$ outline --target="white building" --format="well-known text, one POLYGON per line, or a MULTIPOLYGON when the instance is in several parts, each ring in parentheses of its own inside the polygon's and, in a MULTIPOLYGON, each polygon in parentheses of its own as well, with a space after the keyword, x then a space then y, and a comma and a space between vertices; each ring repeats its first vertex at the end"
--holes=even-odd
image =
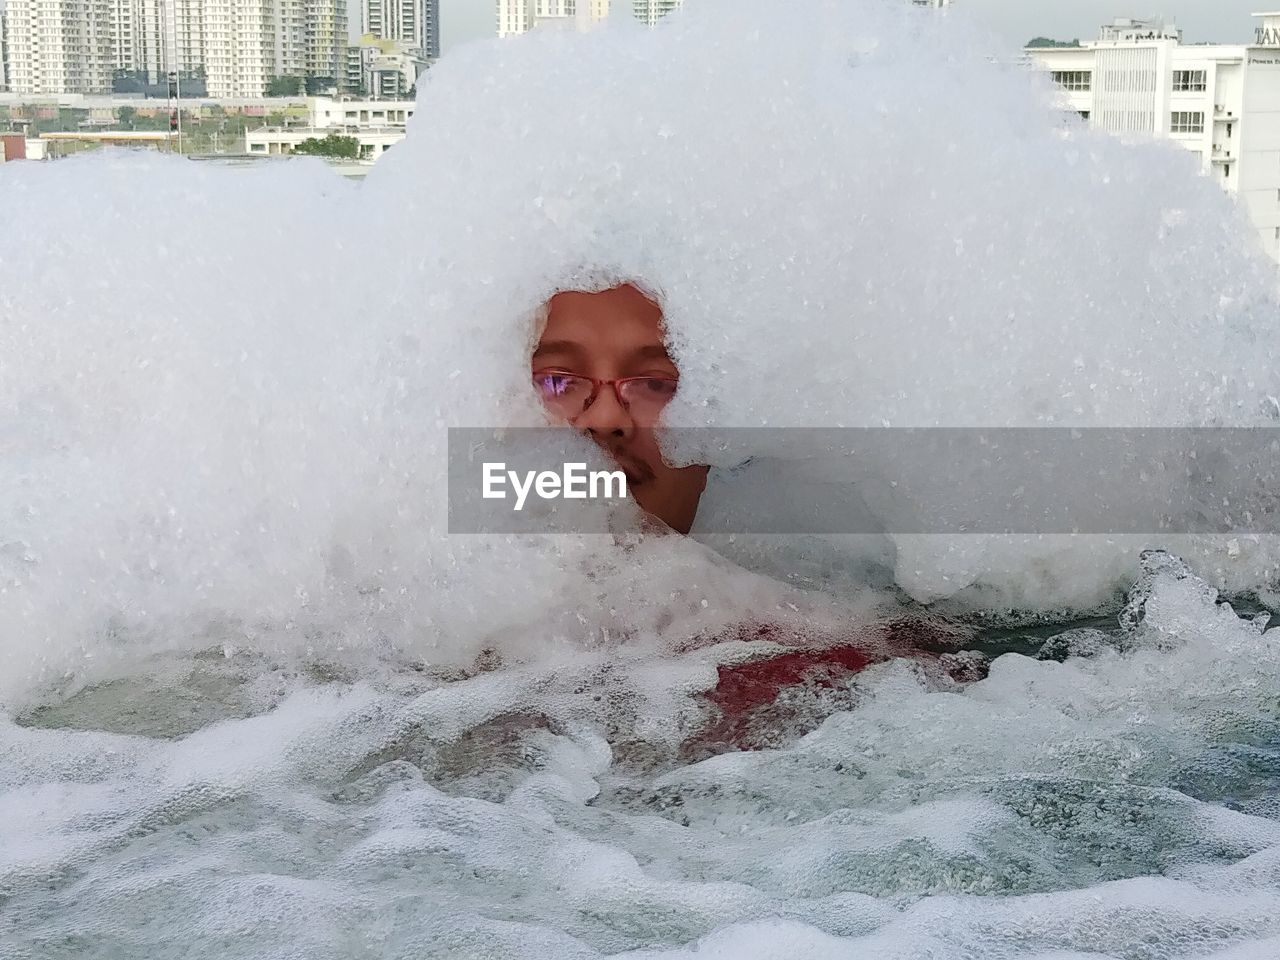
POLYGON ((323 139, 330 135, 350 136, 359 142, 359 160, 374 161, 405 137, 403 128, 382 127, 351 130, 331 129, 324 130, 305 127, 263 127, 255 130, 246 131, 245 153, 264 156, 283 156, 291 154, 299 144, 312 139, 323 139))
POLYGON ((416 110, 417 103, 411 100, 392 101, 380 100, 345 100, 322 97, 308 99, 309 116, 309 126, 319 130, 341 129, 368 129, 392 126, 403 129, 416 110))
POLYGON ((322 139, 333 134, 354 137, 360 145, 360 160, 374 161, 404 138, 408 121, 416 109, 415 101, 355 100, 337 100, 329 98, 310 98, 309 103, 309 120, 305 125, 280 127, 267 126, 246 132, 245 152, 253 155, 276 156, 291 154, 298 144, 310 139, 322 139))
POLYGON ((1202 171, 1240 199, 1268 253, 1280 261, 1280 13, 1261 13, 1253 43, 1234 45, 1195 45, 1182 43, 1181 30, 1160 21, 1119 20, 1103 28, 1098 40, 1074 46, 1028 48, 1025 53, 1059 85, 1065 102, 1093 126, 1121 136, 1155 136, 1171 138, 1198 157, 1202 171))

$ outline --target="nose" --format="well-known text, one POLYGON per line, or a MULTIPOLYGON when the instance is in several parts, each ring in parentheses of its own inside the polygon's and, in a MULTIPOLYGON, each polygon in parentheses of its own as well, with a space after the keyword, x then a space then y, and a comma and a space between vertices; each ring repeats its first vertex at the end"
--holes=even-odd
POLYGON ((597 395, 585 410, 573 422, 573 426, 589 434, 598 442, 615 442, 631 440, 636 431, 636 424, 629 410, 620 403, 612 385, 602 385, 597 395))

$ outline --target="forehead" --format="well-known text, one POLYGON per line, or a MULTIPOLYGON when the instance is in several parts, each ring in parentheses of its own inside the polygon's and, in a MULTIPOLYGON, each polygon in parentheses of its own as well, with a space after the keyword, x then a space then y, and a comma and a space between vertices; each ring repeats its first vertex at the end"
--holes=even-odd
POLYGON ((568 291, 556 294, 548 304, 547 324, 542 336, 542 341, 565 340, 600 347, 615 346, 621 348, 663 343, 663 315, 660 307, 634 286, 624 285, 597 292, 568 291))

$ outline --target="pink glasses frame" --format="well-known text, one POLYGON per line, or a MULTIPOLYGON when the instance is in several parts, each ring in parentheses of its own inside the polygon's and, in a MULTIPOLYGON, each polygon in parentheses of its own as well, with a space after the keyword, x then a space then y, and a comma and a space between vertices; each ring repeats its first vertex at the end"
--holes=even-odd
POLYGON ((620 407, 627 410, 631 406, 622 396, 621 385, 630 382, 659 380, 678 385, 679 378, 649 375, 610 379, 589 377, 552 368, 533 371, 532 377, 535 382, 540 378, 550 376, 564 376, 592 383, 592 390, 583 407, 583 413, 594 403, 603 387, 611 386, 620 407))

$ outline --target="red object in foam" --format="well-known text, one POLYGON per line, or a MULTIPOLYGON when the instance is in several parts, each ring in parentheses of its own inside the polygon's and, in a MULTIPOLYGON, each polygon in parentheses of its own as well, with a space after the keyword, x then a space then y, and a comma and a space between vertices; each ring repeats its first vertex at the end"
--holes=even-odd
MULTIPOLYGON (((777 655, 744 663, 718 666, 718 684, 704 695, 719 710, 719 719, 686 745, 686 753, 697 755, 729 749, 750 750, 760 747, 759 712, 775 703, 786 688, 802 683, 821 688, 835 688, 870 665, 903 656, 952 672, 939 666, 939 654, 945 649, 958 649, 972 635, 963 628, 945 622, 908 618, 866 626, 851 639, 835 643, 831 637, 813 638, 806 642, 772 625, 743 626, 736 637, 720 639, 768 640, 789 648, 777 655)), ((952 673, 953 680, 973 679, 952 673)), ((765 719, 766 728, 773 721, 765 719)))
POLYGON ((860 646, 846 645, 786 653, 769 659, 718 668, 719 678, 717 685, 708 695, 708 699, 717 705, 726 716, 740 715, 750 709, 772 703, 785 687, 809 679, 821 686, 832 686, 837 676, 857 673, 875 661, 869 651, 860 646), (810 677, 818 666, 825 668, 824 675, 810 677))

